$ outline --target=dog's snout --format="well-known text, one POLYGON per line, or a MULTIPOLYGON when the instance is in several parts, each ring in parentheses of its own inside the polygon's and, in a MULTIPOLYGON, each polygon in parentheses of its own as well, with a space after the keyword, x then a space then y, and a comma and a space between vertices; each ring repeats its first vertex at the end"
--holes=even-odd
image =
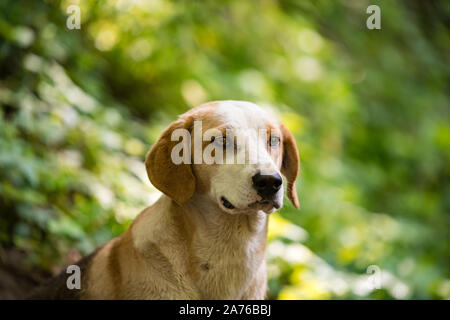
POLYGON ((282 179, 280 174, 276 173, 265 175, 263 175, 259 172, 252 177, 253 185, 259 195, 265 199, 269 200, 273 198, 276 193, 281 187, 282 183, 282 179))

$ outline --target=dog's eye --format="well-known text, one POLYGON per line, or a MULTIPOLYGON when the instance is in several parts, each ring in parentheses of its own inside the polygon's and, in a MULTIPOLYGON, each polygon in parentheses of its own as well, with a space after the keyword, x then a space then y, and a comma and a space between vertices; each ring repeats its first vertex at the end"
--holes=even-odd
POLYGON ((228 138, 225 136, 217 136, 219 137, 215 137, 212 142, 221 147, 226 148, 229 144, 230 143, 228 138))
POLYGON ((276 136, 271 136, 268 143, 269 143, 269 146, 273 148, 279 146, 280 142, 280 138, 276 136))

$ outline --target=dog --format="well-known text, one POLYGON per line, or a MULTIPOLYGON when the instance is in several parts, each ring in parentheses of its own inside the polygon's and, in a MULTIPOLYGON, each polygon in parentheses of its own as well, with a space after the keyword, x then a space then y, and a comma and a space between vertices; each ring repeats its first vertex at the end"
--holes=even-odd
POLYGON ((281 174, 286 178, 287 196, 298 210, 299 204, 295 184, 300 165, 298 150, 293 136, 286 127, 267 111, 253 103, 229 100, 210 102, 194 108, 183 114, 165 130, 146 156, 145 165, 151 183, 163 193, 159 200, 139 214, 125 233, 102 246, 77 264, 81 271, 81 289, 68 289, 66 283, 68 275, 63 272, 38 289, 31 295, 31 299, 260 299, 266 298, 267 282, 265 252, 269 214, 283 206, 284 185, 281 174), (206 163, 202 161, 192 161, 192 149, 196 139, 202 150, 214 145, 212 154, 217 155, 219 150, 232 150, 232 160, 260 146, 252 163, 247 156, 241 163, 206 163), (199 123, 203 126, 198 133, 202 135, 208 130, 215 132, 215 136, 198 139, 195 135, 194 125, 199 123), (182 159, 188 160, 178 164, 173 159, 175 147, 182 151, 182 159), (173 136, 178 131, 188 139, 181 144, 173 136), (259 130, 268 134, 256 135, 251 133, 259 130), (237 142, 243 137, 247 144, 237 142))

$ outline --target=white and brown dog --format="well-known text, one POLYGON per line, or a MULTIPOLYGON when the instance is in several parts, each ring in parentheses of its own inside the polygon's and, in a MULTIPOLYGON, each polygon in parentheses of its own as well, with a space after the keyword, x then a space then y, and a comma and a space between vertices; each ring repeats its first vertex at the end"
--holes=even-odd
MULTIPOLYGON (((236 101, 219 101, 208 103, 192 109, 181 116, 166 129, 147 155, 145 163, 150 182, 163 193, 157 202, 140 213, 126 232, 98 249, 79 263, 82 274, 81 290, 69 290, 66 286, 67 273, 62 273, 34 292, 30 298, 51 299, 241 299, 264 299, 267 286, 266 264, 264 257, 267 233, 268 214, 282 206, 284 192, 281 174, 287 179, 287 196, 295 207, 299 208, 295 187, 295 182, 299 169, 299 156, 293 136, 284 126, 266 111, 252 103, 236 101), (233 157, 237 158, 258 146, 256 161, 249 161, 248 155, 242 163, 208 163, 204 161, 184 162, 177 164, 173 160, 173 149, 178 143, 172 139, 175 130, 184 129, 191 133, 196 121, 201 121, 201 135, 211 128, 221 134, 200 139, 201 148, 206 148, 210 145, 233 151, 233 157), (248 134, 262 130, 268 134, 248 134)), ((183 155, 184 159, 192 160, 192 154, 186 155, 186 148, 183 155)), ((195 144, 195 131, 189 146, 195 144)))

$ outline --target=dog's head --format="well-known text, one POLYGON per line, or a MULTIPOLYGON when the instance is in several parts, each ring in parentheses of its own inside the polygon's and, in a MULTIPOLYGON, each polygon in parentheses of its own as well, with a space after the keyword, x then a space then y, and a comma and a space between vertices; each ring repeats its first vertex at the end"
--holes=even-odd
POLYGON ((296 192, 295 183, 299 169, 299 157, 295 141, 292 135, 282 124, 266 111, 252 103, 236 101, 219 101, 205 104, 188 111, 166 129, 147 155, 146 162, 147 173, 153 185, 180 205, 187 203, 195 193, 205 195, 225 212, 232 214, 257 212, 261 210, 269 214, 282 206, 284 189, 281 174, 285 175, 287 182, 287 195, 295 207, 300 208, 296 192))

